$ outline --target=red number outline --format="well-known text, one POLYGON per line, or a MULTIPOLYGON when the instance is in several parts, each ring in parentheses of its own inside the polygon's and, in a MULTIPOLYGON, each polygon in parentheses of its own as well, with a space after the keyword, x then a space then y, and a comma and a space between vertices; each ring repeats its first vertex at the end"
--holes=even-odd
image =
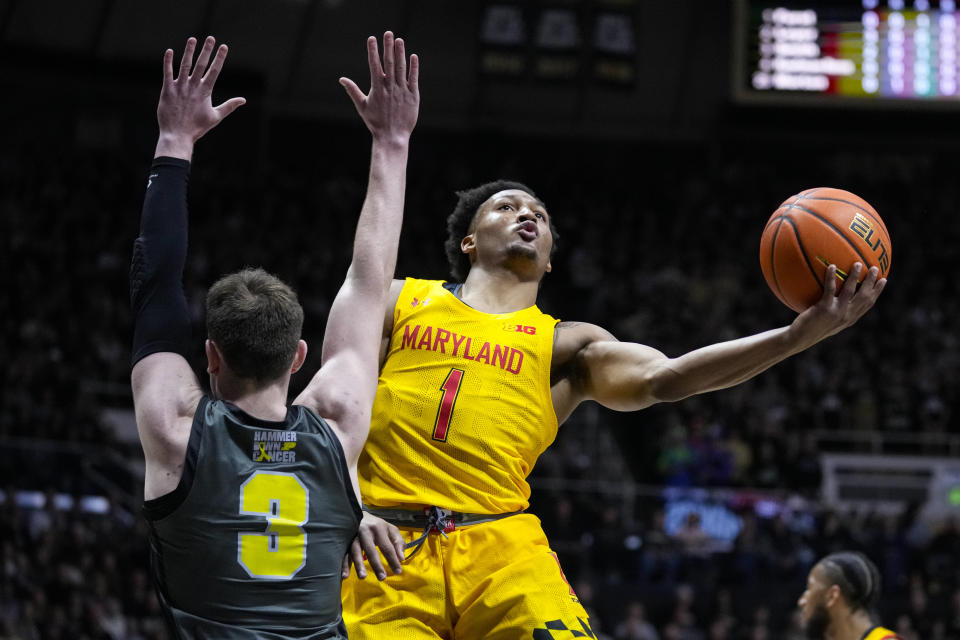
POLYGON ((566 578, 561 565, 558 557, 556 553, 551 551, 550 554, 556 562, 561 578, 566 585, 569 589, 569 594, 574 597, 577 597, 575 592, 572 586, 566 578))
POLYGON ((440 388, 443 392, 434 425, 432 439, 441 442, 446 442, 453 413, 465 372, 460 369, 452 368, 440 388))

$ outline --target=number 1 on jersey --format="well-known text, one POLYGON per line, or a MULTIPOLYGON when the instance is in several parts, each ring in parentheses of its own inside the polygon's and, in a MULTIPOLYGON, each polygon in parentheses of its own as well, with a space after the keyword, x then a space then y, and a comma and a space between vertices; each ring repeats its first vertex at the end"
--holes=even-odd
POLYGON ((446 441, 452 416, 464 374, 463 370, 452 368, 449 373, 441 388, 443 393, 435 422, 433 434, 433 439, 442 442, 446 441))

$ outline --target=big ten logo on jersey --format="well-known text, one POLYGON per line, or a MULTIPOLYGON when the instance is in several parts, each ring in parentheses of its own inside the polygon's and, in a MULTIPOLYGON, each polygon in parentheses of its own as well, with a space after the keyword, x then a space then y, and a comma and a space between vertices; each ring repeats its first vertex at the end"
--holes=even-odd
POLYGON ((879 254, 877 258, 879 266, 881 270, 881 276, 887 272, 889 268, 889 255, 887 249, 883 244, 880 234, 875 235, 875 231, 869 219, 860 214, 856 214, 849 227, 850 229, 864 240, 870 249, 879 254))
POLYGON ((536 327, 519 324, 508 324, 503 324, 503 330, 509 332, 523 333, 529 335, 536 335, 536 327))
POLYGON ((296 458, 295 448, 297 443, 297 433, 292 431, 269 430, 271 431, 256 431, 253 438, 252 453, 253 461, 262 463, 295 462, 296 458))

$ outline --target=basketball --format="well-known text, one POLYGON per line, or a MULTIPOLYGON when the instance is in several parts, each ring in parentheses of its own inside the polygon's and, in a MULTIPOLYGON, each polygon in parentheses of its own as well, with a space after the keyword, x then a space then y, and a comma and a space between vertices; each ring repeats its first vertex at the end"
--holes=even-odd
POLYGON ((880 278, 887 277, 891 263, 891 242, 885 224, 871 205, 853 193, 840 189, 821 187, 806 190, 787 199, 774 211, 763 230, 760 247, 760 261, 763 274, 773 293, 789 308, 800 313, 821 299, 826 269, 831 263, 837 266, 837 292, 857 260, 865 266, 860 275, 861 282, 870 267, 878 266, 880 278))

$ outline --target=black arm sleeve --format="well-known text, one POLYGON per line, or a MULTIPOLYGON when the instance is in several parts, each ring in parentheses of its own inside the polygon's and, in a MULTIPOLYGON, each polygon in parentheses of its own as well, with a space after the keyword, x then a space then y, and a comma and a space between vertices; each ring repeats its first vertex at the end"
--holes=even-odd
POLYGON ((190 163, 185 160, 167 157, 157 157, 152 164, 142 211, 140 233, 134 244, 130 273, 130 292, 134 326, 131 366, 150 354, 160 352, 172 352, 187 356, 191 337, 190 321, 182 280, 187 250, 187 187, 190 163))

